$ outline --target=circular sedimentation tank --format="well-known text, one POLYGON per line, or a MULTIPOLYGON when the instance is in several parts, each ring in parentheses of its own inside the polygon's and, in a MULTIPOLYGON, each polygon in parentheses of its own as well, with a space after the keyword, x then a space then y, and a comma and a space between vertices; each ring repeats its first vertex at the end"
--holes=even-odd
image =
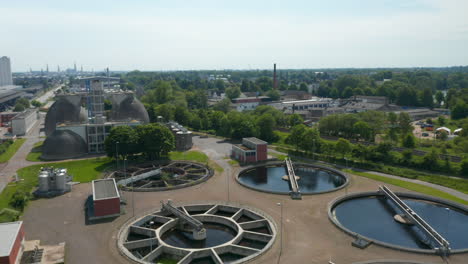
MULTIPOLYGON (((280 194, 290 194, 291 188, 285 163, 283 162, 271 162, 266 164, 250 167, 240 172, 236 179, 243 186, 259 191, 280 194)), ((328 167, 303 163, 295 163, 293 165, 299 187, 301 194, 317 194, 335 191, 344 187, 349 183, 348 179, 346 175, 339 171, 328 167)))
MULTIPOLYGON (((347 195, 336 199, 329 204, 328 213, 329 219, 338 227, 352 236, 361 238, 382 246, 417 253, 440 254, 437 243, 426 235, 417 224, 412 223, 399 207, 379 192, 366 192, 347 195)), ((450 254, 468 252, 468 207, 453 202, 419 194, 405 193, 395 193, 399 198, 446 240, 450 243, 450 254)))
POLYGON ((118 185, 123 189, 129 191, 138 191, 142 192, 147 191, 161 191, 182 188, 198 184, 207 180, 214 174, 213 170, 204 164, 186 161, 174 161, 166 163, 147 163, 130 166, 124 170, 122 169, 112 172, 109 177, 115 178, 118 185))
POLYGON ((155 210, 130 220, 120 229, 118 236, 118 248, 124 256, 136 263, 233 263, 243 263, 251 260, 262 254, 270 248, 276 239, 276 226, 271 217, 256 209, 236 204, 212 202, 213 203, 187 204, 179 204, 174 207, 201 222, 206 230, 206 239, 195 238, 193 233, 185 227, 177 216, 166 210, 155 210))

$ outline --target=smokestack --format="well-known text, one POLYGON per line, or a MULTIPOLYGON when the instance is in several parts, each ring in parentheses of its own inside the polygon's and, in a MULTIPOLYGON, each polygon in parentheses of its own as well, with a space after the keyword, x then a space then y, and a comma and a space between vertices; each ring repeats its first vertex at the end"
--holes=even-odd
POLYGON ((274 63, 274 67, 273 80, 273 88, 276 89, 277 89, 277 82, 276 67, 276 63, 274 63))

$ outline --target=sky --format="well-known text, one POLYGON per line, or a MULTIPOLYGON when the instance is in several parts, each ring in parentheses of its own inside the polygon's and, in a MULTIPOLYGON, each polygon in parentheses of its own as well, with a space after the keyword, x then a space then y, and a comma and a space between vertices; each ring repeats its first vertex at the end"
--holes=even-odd
POLYGON ((108 67, 112 70, 134 70, 151 71, 216 69, 266 69, 277 63, 279 69, 306 68, 365 68, 388 67, 438 67, 468 65, 468 0, 289 0, 285 1, 269 0, 167 0, 86 0, 74 1, 52 0, 0 0, 0 56, 11 57, 13 72, 45 69, 47 63, 50 70, 72 68, 74 62, 85 70, 101 70, 108 67))

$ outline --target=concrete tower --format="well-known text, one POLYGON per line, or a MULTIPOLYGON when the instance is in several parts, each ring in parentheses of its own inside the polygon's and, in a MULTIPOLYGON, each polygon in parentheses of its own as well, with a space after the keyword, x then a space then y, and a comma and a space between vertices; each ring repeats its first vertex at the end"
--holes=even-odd
POLYGON ((6 86, 13 85, 12 75, 11 70, 11 63, 9 58, 5 56, 1 57, 0 58, 0 87, 2 86, 6 86))
POLYGON ((273 80, 273 88, 276 89, 277 89, 277 79, 276 66, 276 62, 274 65, 273 80))

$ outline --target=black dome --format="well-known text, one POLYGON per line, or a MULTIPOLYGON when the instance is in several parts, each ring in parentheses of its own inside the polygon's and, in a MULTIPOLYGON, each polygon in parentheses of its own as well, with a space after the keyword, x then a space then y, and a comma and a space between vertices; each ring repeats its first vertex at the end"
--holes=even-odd
POLYGON ((80 102, 78 99, 78 104, 70 102, 70 101, 64 98, 60 98, 51 106, 47 113, 45 120, 45 128, 44 128, 46 136, 51 135, 55 130, 57 123, 62 123, 66 122, 79 123, 86 122, 87 120, 86 110, 82 109, 79 103, 80 102))
POLYGON ((46 138, 42 147, 42 154, 40 158, 50 160, 60 160, 74 158, 85 155, 87 152, 87 146, 84 140, 77 134, 69 130, 55 130, 51 135, 46 138))
POLYGON ((133 96, 127 96, 120 104, 116 103, 112 104, 112 109, 110 115, 110 121, 127 121, 136 120, 140 121, 144 123, 149 123, 149 117, 147 112, 143 104, 137 99, 133 96))

